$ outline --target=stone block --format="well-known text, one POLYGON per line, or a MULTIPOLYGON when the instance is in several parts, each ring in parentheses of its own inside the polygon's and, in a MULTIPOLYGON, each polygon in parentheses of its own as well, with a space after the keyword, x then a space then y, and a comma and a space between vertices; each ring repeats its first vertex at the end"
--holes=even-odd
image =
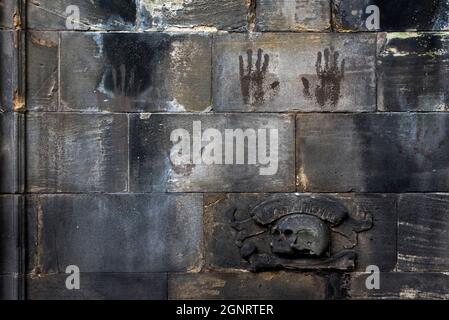
POLYGON ((257 275, 248 273, 202 273, 198 274, 169 274, 168 289, 169 299, 180 300, 196 300, 200 299, 213 300, 243 300, 316 300, 340 298, 343 287, 343 278, 336 275, 323 275, 292 273, 266 273, 257 275))
POLYGON ((20 255, 20 233, 21 229, 20 224, 20 217, 21 199, 19 196, 5 195, 0 195, 0 275, 4 275, 8 274, 13 275, 19 273, 20 255))
POLYGON ((398 239, 398 267, 400 271, 411 272, 425 272, 440 271, 445 272, 449 271, 449 239, 448 235, 449 225, 449 194, 404 194, 400 196, 398 208, 399 212, 398 239))
POLYGON ((55 32, 46 32, 32 31, 28 33, 27 42, 27 110, 34 111, 58 111, 59 75, 59 34, 55 32))
POLYGON ((19 280, 17 276, 15 275, 0 275, 0 300, 18 300, 20 296, 19 295, 19 280))
POLYGON ((39 277, 29 277, 27 283, 27 299, 32 300, 163 300, 167 299, 167 276, 163 273, 80 273, 80 290, 68 290, 65 284, 68 274, 56 274, 46 275, 39 277))
POLYGON ((137 114, 130 116, 130 188, 132 192, 263 192, 294 191, 294 120, 292 115, 233 114, 222 115, 212 114, 197 115, 137 114))
POLYGON ((115 112, 200 111, 208 109, 211 103, 211 62, 211 37, 205 34, 168 33, 152 32, 148 33, 61 33, 61 111, 111 111, 115 112))
POLYGON ((59 195, 31 196, 28 200, 28 272, 36 276, 65 272, 67 266, 76 265, 82 273, 127 272, 138 273, 183 272, 196 270, 200 266, 202 233, 202 195, 166 195, 162 194, 144 195, 91 195, 59 195))
POLYGON ((449 142, 447 138, 449 127, 449 114, 433 114, 393 113, 391 114, 306 114, 298 115, 297 130, 297 169, 299 190, 305 192, 421 192, 440 192, 449 190, 449 142))
POLYGON ((127 190, 128 180, 128 120, 126 115, 112 114, 44 113, 28 113, 27 118, 27 146, 26 150, 27 164, 27 186, 28 192, 52 193, 69 192, 122 192, 127 190))
POLYGON ((0 193, 15 193, 23 191, 22 162, 23 158, 22 149, 23 119, 23 115, 21 114, 10 112, 0 113, 0 193))
POLYGON ((253 34, 229 34, 216 36, 214 43, 213 70, 213 102, 214 110, 220 112, 240 111, 245 112, 278 112, 289 111, 314 112, 351 112, 374 111, 376 107, 375 59, 376 45, 376 36, 372 34, 341 34, 319 33, 312 34, 278 33, 257 33, 253 34))
POLYGON ((23 111, 25 104, 19 81, 20 67, 20 62, 18 49, 21 45, 23 40, 23 32, 17 31, 8 31, 4 30, 0 32, 0 46, 2 63, 0 65, 0 112, 19 111, 23 111))
POLYGON ((247 31, 248 0, 228 0, 224 1, 206 0, 140 0, 140 27, 144 29, 165 29, 173 27, 178 28, 212 28, 220 30, 233 31, 247 31))
POLYGON ((27 2, 27 21, 29 29, 44 30, 65 30, 69 29, 80 30, 132 30, 136 28, 136 22, 138 18, 138 9, 137 0, 114 0, 110 1, 106 0, 62 0, 58 1, 50 0, 33 0, 27 2), (79 12, 79 18, 75 16, 79 12))
POLYGON ((325 31, 330 29, 330 1, 325 0, 256 0, 256 30, 261 31, 325 31))
POLYGON ((449 75, 447 71, 449 67, 449 35, 432 33, 387 33, 379 35, 378 74, 378 102, 380 111, 449 111, 449 86, 446 80, 449 75))
POLYGON ((333 0, 333 15, 334 29, 340 32, 357 31, 374 31, 371 24, 374 11, 370 6, 377 5, 379 16, 379 30, 386 31, 404 31, 419 30, 423 31, 436 30, 449 30, 449 20, 447 14, 449 7, 449 3, 443 0, 416 0, 412 1, 406 0, 397 0, 393 1, 385 0, 333 0))
POLYGON ((379 299, 424 300, 447 300, 449 297, 448 293, 449 289, 449 276, 443 273, 419 272, 393 272, 389 273, 380 273, 380 289, 367 290, 365 283, 369 274, 359 273, 351 275, 351 287, 348 293, 352 299, 379 299))
POLYGON ((20 26, 21 21, 20 16, 20 14, 18 9, 18 5, 20 1, 16 0, 2 0, 0 3, 1 10, 0 13, 0 28, 3 29, 12 29, 20 26))

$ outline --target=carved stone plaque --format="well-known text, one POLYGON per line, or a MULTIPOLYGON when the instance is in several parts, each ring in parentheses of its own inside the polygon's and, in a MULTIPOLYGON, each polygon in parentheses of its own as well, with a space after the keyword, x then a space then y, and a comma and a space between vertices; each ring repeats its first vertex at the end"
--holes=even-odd
POLYGON ((320 271, 340 270, 344 271, 353 270, 360 271, 373 264, 378 265, 381 270, 391 270, 396 265, 396 221, 395 198, 383 195, 330 194, 326 195, 307 194, 209 194, 204 198, 206 270, 249 270, 254 272, 283 270, 320 271))
POLYGON ((332 269, 345 270, 355 268, 356 253, 351 250, 342 250, 338 252, 331 253, 331 240, 330 233, 335 232, 348 237, 355 233, 366 231, 372 227, 372 216, 368 213, 360 220, 349 219, 348 210, 345 206, 330 197, 318 196, 298 199, 286 198, 278 198, 264 201, 255 207, 249 214, 248 219, 243 220, 233 219, 232 226, 238 231, 237 235, 236 244, 240 249, 241 256, 250 263, 250 270, 259 271, 275 269, 293 269, 297 270, 310 269, 332 269))

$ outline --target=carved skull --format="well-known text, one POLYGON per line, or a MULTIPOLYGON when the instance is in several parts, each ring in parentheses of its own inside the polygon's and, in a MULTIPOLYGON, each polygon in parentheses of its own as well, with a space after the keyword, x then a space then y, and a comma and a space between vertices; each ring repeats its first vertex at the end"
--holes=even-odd
POLYGON ((329 243, 329 228, 322 220, 314 216, 306 214, 293 214, 279 219, 271 229, 272 239, 271 245, 273 253, 291 256, 321 256, 327 251, 329 243))

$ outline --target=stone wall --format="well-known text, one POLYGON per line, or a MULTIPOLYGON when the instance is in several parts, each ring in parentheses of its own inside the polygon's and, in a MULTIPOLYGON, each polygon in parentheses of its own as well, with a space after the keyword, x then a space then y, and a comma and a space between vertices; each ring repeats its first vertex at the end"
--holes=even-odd
POLYGON ((448 298, 449 281, 449 83, 449 6, 446 1, 364 0, 59 0, 0 0, 1 89, 0 130, 0 297, 8 299, 275 299, 448 298), (207 159, 227 158, 226 130, 252 132, 257 143, 276 131, 276 143, 261 151, 250 144, 251 135, 243 145, 249 149, 238 163, 238 145, 230 163, 207 163, 207 159), (198 123, 213 136, 200 141, 196 162, 194 140, 190 162, 173 162, 173 131, 194 132, 198 123), (72 265, 79 267, 81 283, 79 291, 66 289, 66 267, 72 265), (367 289, 368 268, 374 266, 380 271, 380 289, 367 289), (275 168, 259 160, 273 151, 277 154, 275 168), (66 11, 69 5, 79 9, 79 19, 67 20, 74 11, 66 11), (380 25, 373 29, 373 10, 379 8, 380 25), (206 143, 222 139, 212 152, 206 143))

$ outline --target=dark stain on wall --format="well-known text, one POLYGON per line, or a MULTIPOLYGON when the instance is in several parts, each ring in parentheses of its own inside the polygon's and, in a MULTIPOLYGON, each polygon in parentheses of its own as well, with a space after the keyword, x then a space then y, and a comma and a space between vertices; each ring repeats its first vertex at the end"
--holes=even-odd
POLYGON ((373 3, 380 8, 380 13, 382 29, 405 29, 410 28, 411 22, 418 29, 431 29, 439 7, 445 1, 437 0, 416 0, 412 1, 408 0, 378 0, 373 3))
POLYGON ((357 31, 366 30, 365 22, 370 17, 372 13, 366 13, 366 8, 371 5, 375 5, 379 7, 380 19, 380 29, 383 31, 398 31, 415 30, 426 31, 447 29, 449 21, 447 14, 449 7, 449 3, 445 0, 394 0, 334 0, 334 19, 337 29, 344 30, 352 30, 357 31))
POLYGON ((137 10, 136 0, 99 0, 99 6, 105 14, 115 15, 120 17, 126 23, 130 23, 134 24, 136 22, 137 10))
POLYGON ((443 151, 448 149, 449 125, 449 117, 445 115, 416 115, 412 114, 400 116, 394 114, 374 118, 364 115, 358 115, 354 117, 354 124, 360 138, 362 159, 362 169, 366 174, 365 189, 370 191, 379 190, 386 192, 408 192, 420 190, 441 190, 447 183, 447 179, 442 179, 442 172, 446 171, 449 160, 449 153, 443 151))
POLYGON ((449 85, 447 81, 447 71, 449 67, 448 56, 449 43, 448 38, 437 34, 418 34, 417 36, 402 38, 401 37, 389 39, 387 43, 382 49, 380 59, 381 63, 379 73, 382 84, 380 91, 383 98, 384 109, 390 111, 428 110, 431 111, 440 108, 448 109, 449 105, 449 85))
POLYGON ((435 22, 440 8, 443 6, 447 7, 446 1, 438 0, 393 0, 395 1, 387 0, 374 0, 373 4, 377 5, 380 9, 381 26, 383 30, 393 30, 402 29, 400 30, 410 28, 412 24, 414 28, 421 30, 430 30, 435 22))
POLYGON ((116 96, 135 97, 153 85, 154 81, 154 66, 156 66, 165 58, 170 47, 168 36, 162 34, 151 38, 152 41, 144 41, 144 34, 108 34, 103 36, 103 49, 107 58, 109 65, 103 76, 104 86, 107 91, 111 92, 116 96))

